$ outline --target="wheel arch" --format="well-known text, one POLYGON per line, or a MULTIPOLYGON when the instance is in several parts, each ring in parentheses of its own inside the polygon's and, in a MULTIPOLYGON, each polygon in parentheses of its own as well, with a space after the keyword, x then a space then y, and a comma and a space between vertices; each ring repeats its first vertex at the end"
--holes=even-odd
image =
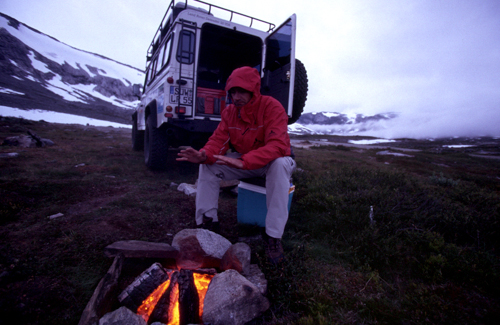
POLYGON ((154 125, 158 126, 157 115, 157 104, 156 100, 152 100, 145 108, 144 119, 145 124, 150 114, 151 116, 152 120, 153 118, 154 125))

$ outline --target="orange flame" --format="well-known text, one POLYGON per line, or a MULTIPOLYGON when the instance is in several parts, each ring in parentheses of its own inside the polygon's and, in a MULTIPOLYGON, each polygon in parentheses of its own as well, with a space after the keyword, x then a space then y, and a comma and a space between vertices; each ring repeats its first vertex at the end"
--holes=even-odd
POLYGON ((194 281, 194 283, 197 289, 199 298, 199 315, 201 321, 203 315, 204 299, 210 282, 214 276, 215 275, 205 274, 193 273, 194 281))
POLYGON ((169 321, 167 325, 178 325, 180 324, 180 320, 179 299, 179 285, 177 282, 176 284, 172 290, 170 298, 171 303, 173 300, 175 304, 170 304, 169 307, 168 313, 169 317, 169 321))
POLYGON ((168 288, 171 280, 167 280, 157 288, 143 301, 141 305, 138 309, 137 311, 137 315, 141 316, 146 322, 147 323, 152 312, 153 312, 154 308, 161 297, 168 288))
MULTIPOLYGON (((168 288, 170 284, 170 280, 167 280, 152 292, 143 302, 137 311, 137 315, 141 316, 147 323, 157 303, 168 288)), ((199 317, 202 319, 204 303, 204 299, 210 282, 215 275, 205 274, 193 273, 194 282, 199 296, 199 317)), ((170 301, 174 303, 169 304, 168 316, 169 316, 167 325, 180 325, 179 295, 179 286, 177 282, 170 293, 170 301)))

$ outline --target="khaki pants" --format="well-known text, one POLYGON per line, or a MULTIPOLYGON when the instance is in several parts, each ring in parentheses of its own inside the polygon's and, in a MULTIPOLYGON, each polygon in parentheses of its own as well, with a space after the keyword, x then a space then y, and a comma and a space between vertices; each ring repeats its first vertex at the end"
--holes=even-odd
MULTIPOLYGON (((214 165, 200 164, 196 200, 196 221, 197 225, 202 224, 203 216, 209 217, 218 222, 217 212, 220 186, 220 180, 229 180, 266 176, 266 201, 267 205, 266 226, 266 233, 270 236, 276 238, 281 238, 283 234, 288 218, 288 208, 290 181, 292 173, 296 168, 296 162, 290 157, 281 157, 271 162, 267 165, 259 169, 253 170, 242 170, 222 165, 212 164, 214 165)), ((239 153, 228 153, 227 157, 238 158, 241 156, 239 153)))

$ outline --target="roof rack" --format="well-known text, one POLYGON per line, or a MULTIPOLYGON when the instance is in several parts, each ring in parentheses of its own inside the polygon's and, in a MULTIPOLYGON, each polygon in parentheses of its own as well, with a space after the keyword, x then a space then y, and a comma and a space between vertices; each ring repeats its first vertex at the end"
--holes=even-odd
POLYGON ((195 1, 203 4, 208 6, 208 14, 212 14, 212 8, 216 8, 226 12, 230 13, 230 18, 227 20, 232 21, 235 16, 238 16, 246 18, 250 20, 249 26, 247 27, 252 27, 253 23, 256 22, 260 23, 264 25, 267 25, 267 30, 264 31, 269 32, 270 32, 276 27, 275 24, 259 19, 243 14, 218 6, 210 4, 200 0, 193 0, 195 1))
POLYGON ((148 62, 152 57, 163 37, 168 34, 169 30, 173 26, 173 22, 180 12, 186 9, 192 9, 200 11, 213 16, 213 9, 215 8, 223 12, 228 12, 230 15, 229 19, 220 17, 218 17, 232 22, 234 17, 242 17, 249 20, 249 28, 256 22, 262 25, 261 29, 268 33, 274 30, 276 26, 275 24, 227 9, 199 0, 193 0, 196 2, 208 6, 208 9, 190 6, 188 4, 188 0, 184 0, 184 3, 180 2, 174 5, 175 0, 171 0, 166 12, 158 28, 148 49, 147 56, 148 62))

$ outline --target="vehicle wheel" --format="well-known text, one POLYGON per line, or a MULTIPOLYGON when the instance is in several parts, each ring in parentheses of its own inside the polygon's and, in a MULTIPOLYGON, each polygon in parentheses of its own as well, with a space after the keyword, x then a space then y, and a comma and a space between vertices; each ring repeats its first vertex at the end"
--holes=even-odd
POLYGON ((132 116, 132 124, 133 122, 132 129, 132 149, 135 151, 142 151, 144 148, 144 131, 141 131, 137 129, 137 112, 135 112, 132 116))
POLYGON ((166 168, 167 157, 168 151, 168 145, 166 132, 164 132, 163 128, 157 128, 152 117, 148 116, 146 123, 146 129, 144 139, 144 151, 145 163, 148 168, 154 170, 161 170, 166 168))
POLYGON ((300 60, 296 59, 295 70, 294 91, 293 102, 292 117, 290 117, 288 121, 288 125, 295 123, 300 117, 303 111, 307 97, 308 89, 308 79, 306 70, 304 64, 300 60))

